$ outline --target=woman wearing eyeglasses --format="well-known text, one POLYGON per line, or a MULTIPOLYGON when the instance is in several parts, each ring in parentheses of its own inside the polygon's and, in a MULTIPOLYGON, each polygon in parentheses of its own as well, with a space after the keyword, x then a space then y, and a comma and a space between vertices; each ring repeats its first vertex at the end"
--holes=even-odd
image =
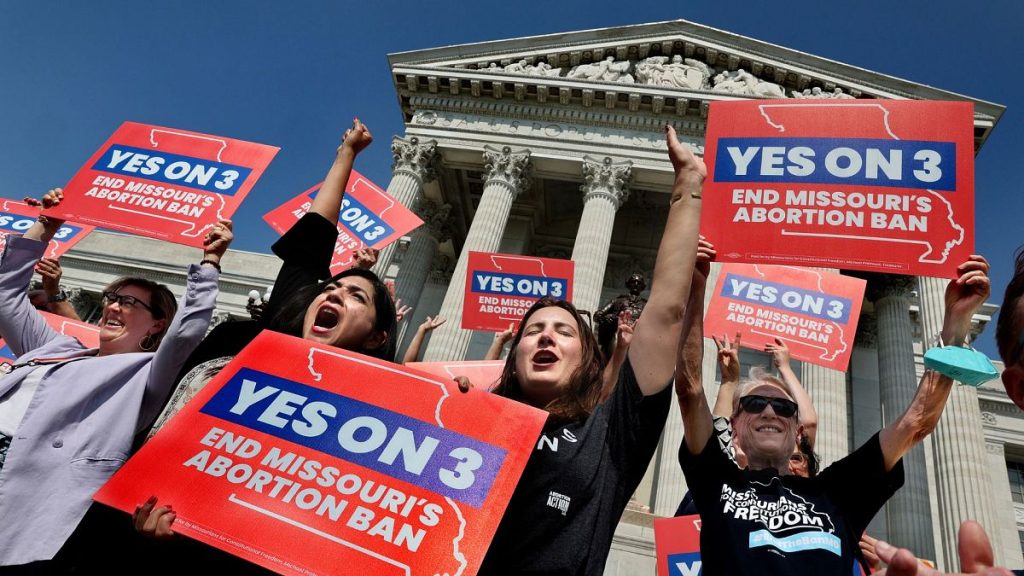
MULTIPOLYGON (((30 304, 26 292, 35 265, 62 221, 41 217, 23 237, 9 238, 0 265, 0 335, 18 356, 12 370, 0 379, 0 567, 44 561, 25 568, 25 572, 45 571, 87 511, 93 493, 126 461, 135 434, 150 424, 157 415, 180 367, 207 330, 216 300, 220 260, 232 239, 231 222, 221 220, 206 236, 203 260, 188 269, 185 294, 180 309, 166 287, 141 278, 120 279, 104 290, 98 349, 87 349, 75 339, 55 332, 30 304)), ((35 204, 46 208, 60 203, 63 191, 53 189, 35 204)))
MULTIPOLYGON (((713 434, 712 414, 704 395, 701 370, 703 351, 702 296, 708 268, 699 265, 695 270, 682 347, 676 373, 676 385, 686 433, 680 449, 680 462, 701 517, 701 556, 704 574, 784 574, 788 575, 849 574, 855 563, 863 561, 858 543, 869 521, 903 483, 902 457, 935 428, 953 383, 949 377, 927 369, 909 408, 865 444, 811 479, 793 475, 788 466, 800 433, 798 405, 777 379, 767 377, 745 381, 736 390, 732 423, 736 443, 743 447, 749 468, 741 470, 723 452, 713 434)), ((947 286, 945 319, 941 336, 944 342, 963 342, 970 329, 972 316, 989 294, 988 264, 981 256, 973 256, 957 270, 961 275, 947 286)))

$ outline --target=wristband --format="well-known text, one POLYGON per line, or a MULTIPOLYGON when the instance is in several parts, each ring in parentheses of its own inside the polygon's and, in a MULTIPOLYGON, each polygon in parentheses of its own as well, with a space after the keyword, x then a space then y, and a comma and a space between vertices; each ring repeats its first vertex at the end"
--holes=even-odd
POLYGON ((200 261, 200 265, 204 264, 208 264, 215 268, 218 272, 222 271, 221 267, 219 263, 209 259, 204 259, 200 261))

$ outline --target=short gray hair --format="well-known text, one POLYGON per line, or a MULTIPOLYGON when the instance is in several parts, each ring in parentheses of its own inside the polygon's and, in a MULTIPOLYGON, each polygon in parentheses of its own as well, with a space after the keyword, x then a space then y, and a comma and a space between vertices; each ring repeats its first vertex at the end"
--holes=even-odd
POLYGON ((748 378, 741 381, 737 386, 733 396, 733 415, 739 413, 739 402, 742 397, 750 393, 751 390, 759 386, 766 385, 773 385, 778 387, 790 396, 787 388, 783 381, 770 373, 762 367, 756 366, 750 368, 748 378))

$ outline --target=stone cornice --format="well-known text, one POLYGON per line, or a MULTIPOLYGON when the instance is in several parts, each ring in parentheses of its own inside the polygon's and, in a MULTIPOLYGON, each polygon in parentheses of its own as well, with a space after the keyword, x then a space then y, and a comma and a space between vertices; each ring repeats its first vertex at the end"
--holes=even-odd
POLYGON ((979 100, 682 20, 505 40, 392 54, 388 56, 396 86, 407 118, 412 114, 407 98, 417 92, 469 93, 475 98, 537 98, 542 104, 553 98, 559 103, 592 106, 597 102, 602 108, 653 109, 655 96, 673 101, 673 107, 662 104, 659 113, 699 114, 710 100, 736 98, 732 94, 703 90, 688 91, 637 84, 575 80, 559 77, 507 73, 499 68, 524 59, 529 64, 544 62, 554 68, 567 68, 599 61, 606 57, 634 62, 652 56, 678 55, 704 62, 719 72, 743 69, 762 81, 781 84, 787 94, 819 86, 826 94, 837 88, 859 97, 913 99, 966 100, 975 103, 976 149, 980 147, 1006 107, 979 100), (539 86, 547 86, 546 95, 540 96, 539 86), (686 106, 676 105, 676 99, 684 101, 686 106), (480 70, 494 63, 493 70, 480 70), (569 93, 563 99, 562 87, 569 93))

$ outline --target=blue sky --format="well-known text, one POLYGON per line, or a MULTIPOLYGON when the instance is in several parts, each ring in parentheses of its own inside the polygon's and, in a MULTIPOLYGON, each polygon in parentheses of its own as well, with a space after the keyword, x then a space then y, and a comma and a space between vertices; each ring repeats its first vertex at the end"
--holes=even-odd
MULTIPOLYGON (((396 1, 356 2, 184 1, 159 3, 122 1, 62 2, 38 0, 0 3, 0 197, 22 198, 64 184, 121 122, 131 120, 233 137, 281 146, 281 151, 236 215, 236 248, 266 252, 275 235, 260 219, 265 212, 320 180, 330 164, 341 133, 355 115, 372 128, 377 142, 361 156, 356 168, 384 187, 390 178, 389 139, 404 128, 387 66, 386 53, 448 45, 681 18, 898 77, 1006 105, 1008 109, 978 158, 976 168, 976 247, 993 262, 994 301, 999 302, 1009 275, 1013 250, 1024 241, 1017 219, 1024 206, 1017 169, 1024 160, 1024 73, 1020 72, 1020 30, 1024 29, 1024 6, 1017 0, 989 0, 968 11, 964 2, 881 1, 701 2, 434 2, 396 1)), ((993 356, 990 328, 980 346, 993 356)))

